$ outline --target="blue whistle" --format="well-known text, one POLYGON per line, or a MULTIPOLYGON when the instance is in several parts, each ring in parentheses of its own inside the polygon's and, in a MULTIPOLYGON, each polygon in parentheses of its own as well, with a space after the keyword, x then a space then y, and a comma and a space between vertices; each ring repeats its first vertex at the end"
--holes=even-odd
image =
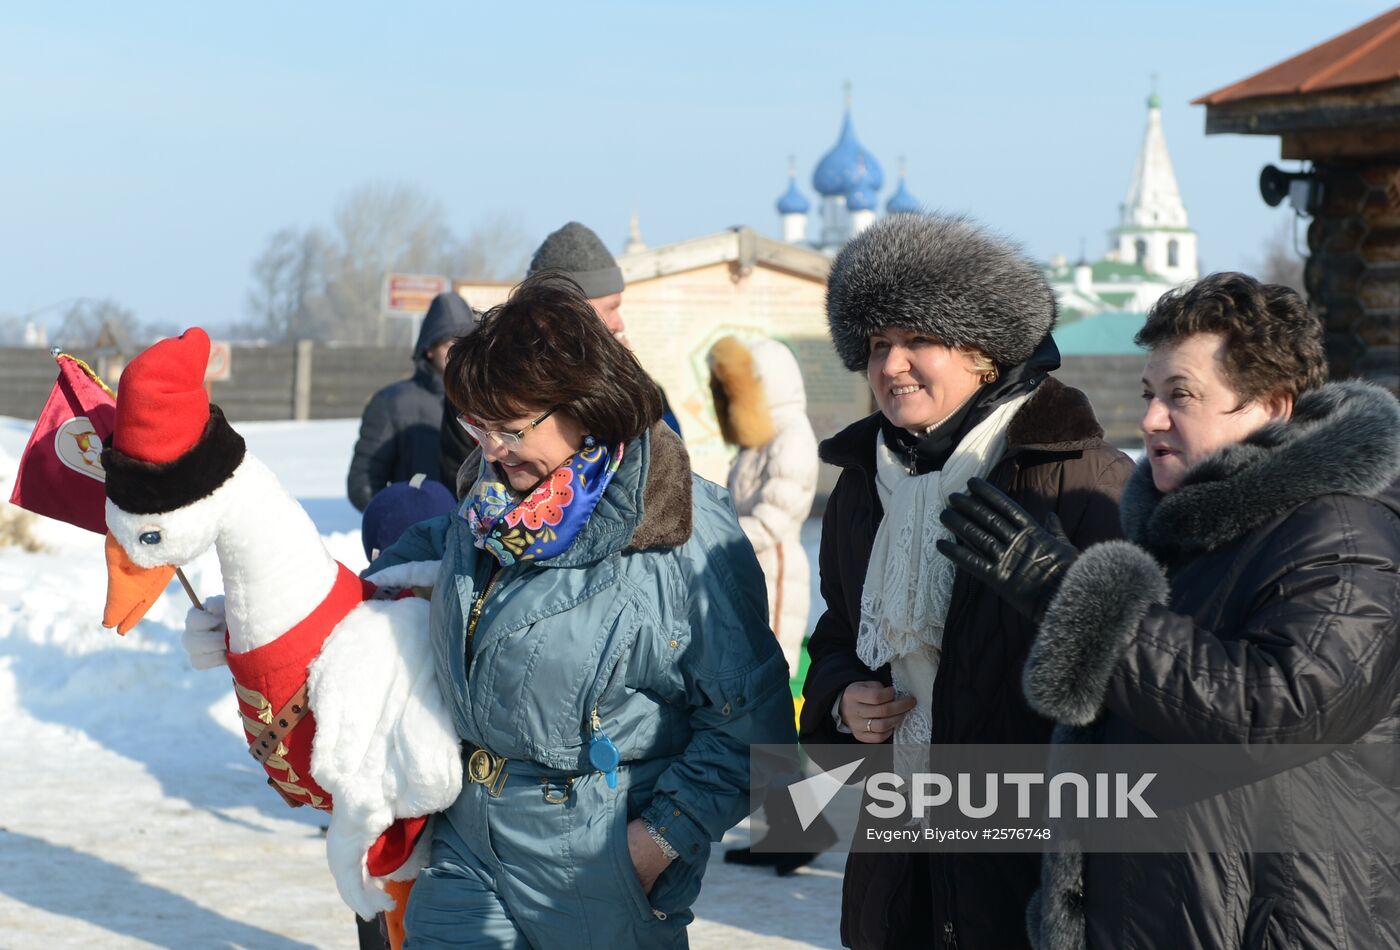
POLYGON ((600 731, 596 731, 590 742, 588 753, 589 762, 596 770, 604 774, 609 789, 615 789, 617 785, 617 769, 621 759, 619 750, 607 735, 600 731))

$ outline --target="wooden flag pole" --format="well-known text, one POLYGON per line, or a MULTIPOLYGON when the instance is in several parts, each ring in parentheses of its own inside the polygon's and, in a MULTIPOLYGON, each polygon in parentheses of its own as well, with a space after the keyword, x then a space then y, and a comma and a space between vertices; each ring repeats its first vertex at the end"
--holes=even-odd
POLYGON ((203 610, 203 606, 186 576, 183 572, 182 568, 177 567, 176 574, 185 592, 196 609, 203 610))

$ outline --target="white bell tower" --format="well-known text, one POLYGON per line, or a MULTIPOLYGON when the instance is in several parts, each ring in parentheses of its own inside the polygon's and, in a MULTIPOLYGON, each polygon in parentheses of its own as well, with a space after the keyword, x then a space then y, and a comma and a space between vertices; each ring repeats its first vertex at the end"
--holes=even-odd
POLYGON ((1147 100, 1148 122, 1125 201, 1122 206, 1119 226, 1110 232, 1110 239, 1120 261, 1139 264, 1147 271, 1175 284, 1196 279, 1199 275, 1196 234, 1190 227, 1168 151, 1162 126, 1160 102, 1155 89, 1147 100))

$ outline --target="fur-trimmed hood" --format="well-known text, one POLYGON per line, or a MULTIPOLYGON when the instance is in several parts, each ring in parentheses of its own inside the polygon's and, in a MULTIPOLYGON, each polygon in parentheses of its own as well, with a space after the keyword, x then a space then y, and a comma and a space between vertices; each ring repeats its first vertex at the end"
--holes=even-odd
POLYGON ((751 349, 735 336, 725 336, 716 342, 709 352, 710 388, 721 433, 725 442, 742 447, 758 447, 772 440, 775 429, 764 388, 751 349))
POLYGON ((754 448, 767 444, 787 421, 806 413, 805 388, 801 370, 791 350, 780 341, 764 338, 745 343, 734 336, 725 336, 712 347, 708 360, 711 372, 710 384, 718 420, 725 441, 741 447, 754 448))
POLYGON ((1180 488, 1164 496, 1154 485, 1148 460, 1139 463, 1122 496, 1121 515, 1126 536, 1168 561, 1221 547, 1274 518, 1314 498, 1331 493, 1376 497, 1400 475, 1400 404, 1389 392, 1374 384, 1352 381, 1329 384, 1299 397, 1289 422, 1267 425, 1243 441, 1227 447, 1202 460, 1187 473, 1180 488))
POLYGON ((1024 362, 1054 325, 1058 314, 1054 294, 1040 269, 1015 244, 962 216, 899 214, 882 219, 848 242, 836 257, 828 280, 827 311, 830 333, 838 355, 849 370, 860 371, 867 365, 870 335, 890 326, 928 333, 949 346, 975 346, 1003 368, 1024 362))

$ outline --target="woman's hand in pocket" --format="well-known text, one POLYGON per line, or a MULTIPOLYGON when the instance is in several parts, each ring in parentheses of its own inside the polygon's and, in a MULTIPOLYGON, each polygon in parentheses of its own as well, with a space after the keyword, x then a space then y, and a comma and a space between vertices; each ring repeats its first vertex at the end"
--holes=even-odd
POLYGON ((627 840, 630 857, 644 893, 650 894, 657 880, 669 865, 671 861, 652 838, 643 819, 634 819, 627 824, 627 840))

